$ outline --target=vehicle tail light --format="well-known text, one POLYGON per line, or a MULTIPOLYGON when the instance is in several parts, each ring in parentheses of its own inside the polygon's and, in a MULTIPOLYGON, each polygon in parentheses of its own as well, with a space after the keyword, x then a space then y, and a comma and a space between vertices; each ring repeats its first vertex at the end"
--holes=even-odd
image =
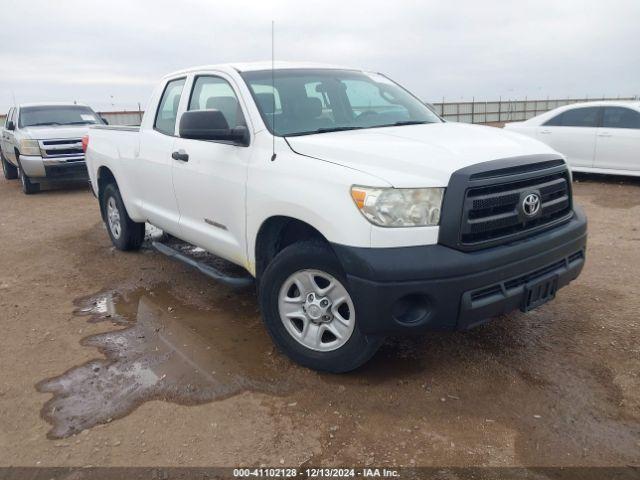
POLYGON ((89 137, 88 135, 84 135, 82 138, 82 151, 86 153, 88 146, 89 141, 89 137))

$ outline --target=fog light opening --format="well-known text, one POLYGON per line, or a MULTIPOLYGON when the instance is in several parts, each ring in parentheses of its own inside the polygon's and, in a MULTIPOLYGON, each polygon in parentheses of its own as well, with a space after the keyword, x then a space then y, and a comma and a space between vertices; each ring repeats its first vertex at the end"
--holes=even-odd
POLYGON ((411 294, 400 298, 393 304, 392 315, 396 322, 406 325, 413 325, 425 322, 428 318, 431 311, 429 300, 425 295, 419 294, 411 294))

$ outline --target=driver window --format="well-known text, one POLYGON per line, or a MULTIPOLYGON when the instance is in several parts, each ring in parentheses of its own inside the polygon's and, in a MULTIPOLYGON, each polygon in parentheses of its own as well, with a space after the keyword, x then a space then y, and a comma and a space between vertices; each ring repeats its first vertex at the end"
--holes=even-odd
POLYGON ((198 110, 215 109, 220 111, 224 116, 230 128, 241 126, 246 126, 246 124, 239 101, 233 89, 227 81, 219 77, 211 76, 198 76, 195 81, 189 105, 188 110, 198 110))

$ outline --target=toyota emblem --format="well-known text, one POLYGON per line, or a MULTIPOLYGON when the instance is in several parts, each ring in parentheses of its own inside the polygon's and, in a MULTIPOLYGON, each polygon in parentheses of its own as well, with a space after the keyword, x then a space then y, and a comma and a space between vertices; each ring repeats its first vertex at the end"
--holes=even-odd
POLYGON ((533 217, 539 212, 541 204, 540 196, 535 193, 530 193, 523 198, 522 204, 522 208, 525 215, 529 217, 533 217))

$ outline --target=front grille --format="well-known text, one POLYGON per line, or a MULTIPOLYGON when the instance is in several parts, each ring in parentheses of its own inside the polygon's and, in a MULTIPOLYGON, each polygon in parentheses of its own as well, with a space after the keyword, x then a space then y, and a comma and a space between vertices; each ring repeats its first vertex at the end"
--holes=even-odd
POLYGON ((45 166, 46 177, 49 178, 55 179, 72 178, 83 177, 87 176, 87 168, 84 162, 71 162, 67 164, 61 165, 45 166))
POLYGON ((72 156, 82 155, 83 153, 82 148, 76 149, 68 148, 70 149, 47 150, 45 150, 46 157, 60 157, 74 155, 72 156))
POLYGON ((564 218, 571 212, 571 196, 568 172, 565 170, 547 175, 538 174, 521 180, 511 181, 503 177, 501 182, 466 189, 464 200, 462 222, 460 230, 460 243, 467 245, 477 245, 536 229, 564 218), (532 218, 527 218, 522 211, 521 206, 523 196, 529 193, 538 193, 541 201, 540 212, 532 218))
POLYGON ((83 157, 84 153, 82 149, 81 139, 60 139, 56 140, 45 140, 41 141, 41 150, 44 158, 59 158, 63 159, 66 157, 83 157))

